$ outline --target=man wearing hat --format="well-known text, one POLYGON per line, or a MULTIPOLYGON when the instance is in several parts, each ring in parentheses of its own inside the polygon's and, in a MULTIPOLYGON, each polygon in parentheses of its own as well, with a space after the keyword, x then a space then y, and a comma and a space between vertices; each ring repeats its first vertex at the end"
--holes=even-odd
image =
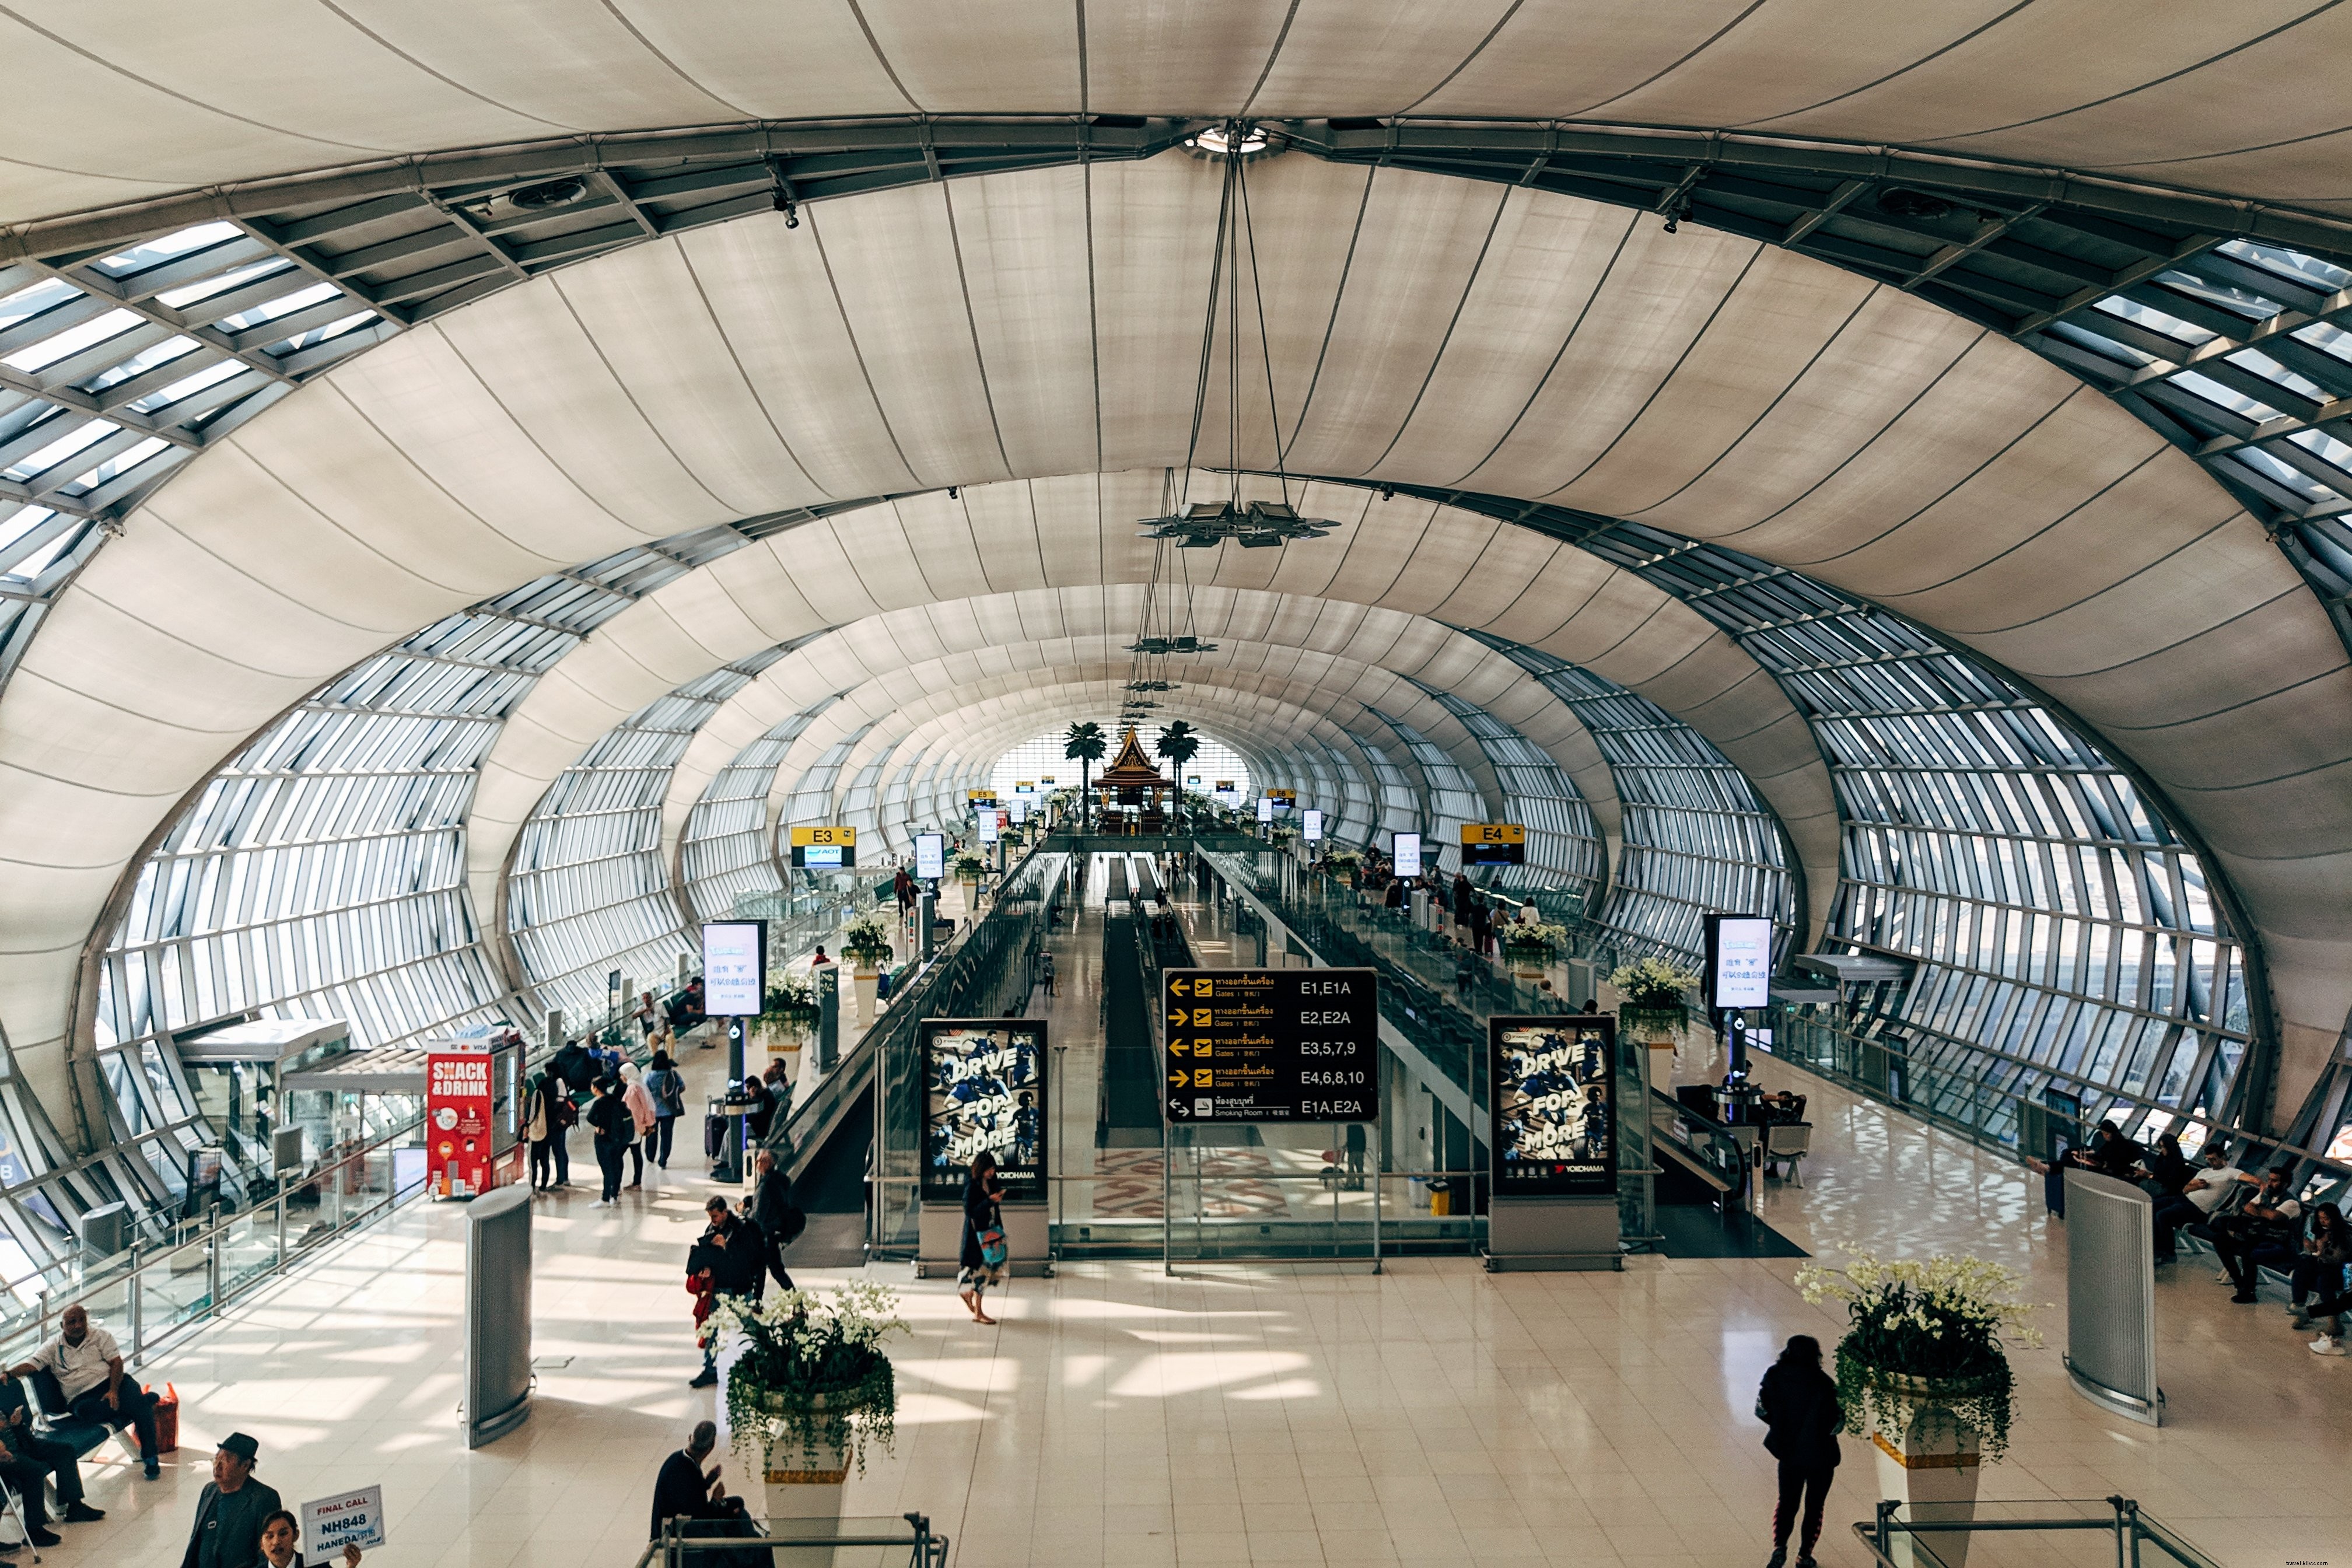
POLYGON ((202 1490, 182 1568, 248 1568, 260 1557, 262 1528, 268 1517, 283 1509, 278 1494, 272 1488, 251 1478, 257 1457, 257 1442, 244 1433, 233 1433, 222 1440, 212 1461, 212 1479, 202 1490))

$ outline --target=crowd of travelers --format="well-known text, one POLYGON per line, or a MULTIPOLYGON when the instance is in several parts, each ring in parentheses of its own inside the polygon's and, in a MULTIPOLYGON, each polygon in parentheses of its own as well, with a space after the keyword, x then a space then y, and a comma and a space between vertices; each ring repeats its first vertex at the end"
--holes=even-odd
POLYGON ((2155 1261, 2159 1266, 2176 1261, 2182 1229, 2210 1246, 2219 1263, 2214 1281, 2231 1286, 2233 1304, 2256 1305, 2263 1269, 2284 1276, 2290 1291, 2286 1312, 2294 1330, 2318 1330, 2307 1347, 2315 1355, 2345 1357, 2345 1318, 2352 1312, 2352 1289, 2347 1286, 2347 1268, 2352 1265, 2352 1230, 2336 1202, 2307 1204, 2294 1192, 2293 1163, 2276 1163, 2258 1174, 2242 1168, 2224 1139, 2210 1137, 2191 1160, 2168 1131, 2144 1146, 2107 1121, 2095 1128, 2082 1148, 2068 1152, 2061 1163, 2140 1185, 2152 1195, 2155 1261))

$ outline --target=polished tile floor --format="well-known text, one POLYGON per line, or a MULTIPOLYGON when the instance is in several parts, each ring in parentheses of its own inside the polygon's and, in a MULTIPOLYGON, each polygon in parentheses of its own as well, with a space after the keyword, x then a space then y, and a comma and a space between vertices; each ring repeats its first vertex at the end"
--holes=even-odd
MULTIPOLYGON (((898 1449, 849 1488, 854 1513, 929 1512, 963 1568, 1056 1563, 1762 1563, 1772 1474, 1749 1411, 1758 1377, 1786 1334, 1839 1328, 1790 1289, 1793 1260, 1636 1261, 1623 1275, 1486 1276, 1469 1258, 1396 1259, 1385 1274, 1240 1265, 1164 1277, 1156 1264, 1087 1264, 1004 1291, 996 1329, 971 1324, 947 1283, 888 1269, 914 1332, 897 1348, 902 1401, 898 1449)), ((463 1214, 452 1205, 417 1207, 174 1352, 149 1374, 184 1397, 183 1450, 156 1484, 112 1455, 89 1473, 106 1523, 69 1527, 57 1565, 176 1563, 214 1439, 240 1428, 262 1443, 262 1475, 290 1502, 380 1480, 392 1515, 384 1565, 634 1564, 642 1548, 654 1470, 712 1400, 685 1385, 695 1367, 680 1268, 709 1185, 681 1150, 674 1168, 607 1214, 579 1189, 541 1202, 534 1319, 541 1387, 530 1423, 493 1447, 468 1455, 458 1425, 463 1214)), ((2231 1568, 2352 1561, 2352 1517, 2334 1493, 2352 1451, 2352 1364, 2311 1358, 2276 1305, 2238 1309, 2191 1263, 2160 1288, 2169 1426, 2156 1431, 2105 1416, 2067 1389, 2057 1348, 2019 1353, 2019 1433, 2010 1461, 1985 1473, 1985 1496, 2026 1506, 2119 1492, 2137 1498, 2231 1568)), ((2063 1300, 2063 1240, 2025 1173, 1847 1094, 1768 1062, 1762 1078, 1811 1093, 1817 1147, 1805 1190, 1771 1188, 1764 1216, 1817 1253, 1848 1241, 1891 1253, 1968 1249, 2027 1270, 2038 1300, 2063 1300)), ((1822 1561, 1863 1563, 1847 1527, 1871 1511, 1869 1451, 1850 1439, 1822 1561)), ((2113 1560, 2014 1542, 1978 1549, 1977 1566, 2113 1560)), ((1091 1007, 1085 963, 1065 963, 1055 1019, 1084 1020, 1091 1007)), ((2063 1309, 2046 1314, 2053 1347, 2063 1344, 2063 1309)))

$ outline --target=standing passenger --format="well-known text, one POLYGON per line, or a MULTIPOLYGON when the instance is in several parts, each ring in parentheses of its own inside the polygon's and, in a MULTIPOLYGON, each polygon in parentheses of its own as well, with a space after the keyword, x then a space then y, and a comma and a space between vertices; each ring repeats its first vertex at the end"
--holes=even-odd
POLYGON ((1841 1458, 1837 1434, 1844 1420, 1835 1384, 1822 1369, 1821 1346, 1813 1336, 1800 1335, 1790 1338, 1778 1362, 1762 1378, 1756 1410, 1768 1426, 1764 1445, 1778 1461, 1778 1501, 1774 1521, 1774 1548, 1767 1568, 1782 1568, 1801 1498, 1803 1507, 1802 1534, 1797 1568, 1814 1568, 1813 1552, 1822 1531, 1826 1498, 1841 1458))

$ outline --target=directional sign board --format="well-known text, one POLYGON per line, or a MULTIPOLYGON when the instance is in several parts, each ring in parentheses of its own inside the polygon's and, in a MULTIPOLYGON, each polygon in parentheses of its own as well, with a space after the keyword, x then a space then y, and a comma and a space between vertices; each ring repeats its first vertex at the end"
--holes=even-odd
POLYGON ((1171 970, 1164 973, 1166 1113, 1171 1122, 1375 1121, 1379 1119, 1377 977, 1370 968, 1171 970))

